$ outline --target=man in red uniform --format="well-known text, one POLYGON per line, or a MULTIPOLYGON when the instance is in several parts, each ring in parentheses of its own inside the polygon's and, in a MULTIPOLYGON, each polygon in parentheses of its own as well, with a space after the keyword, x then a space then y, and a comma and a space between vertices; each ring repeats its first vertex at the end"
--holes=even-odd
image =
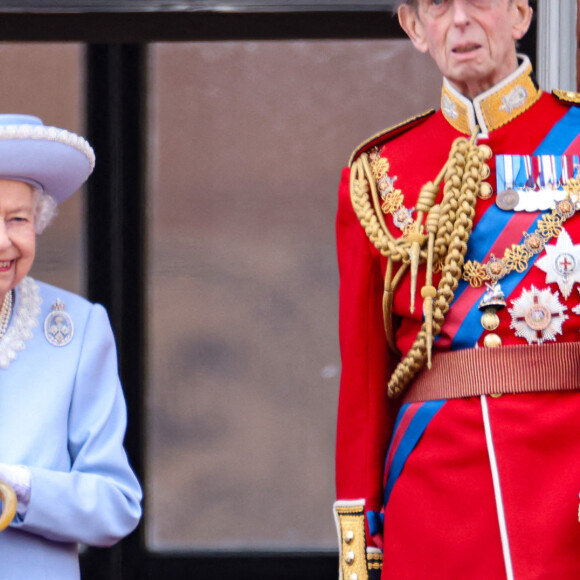
POLYGON ((398 7, 399 21, 418 51, 429 52, 443 75, 441 106, 371 138, 355 151, 340 183, 337 231, 340 283, 340 341, 343 364, 337 434, 337 501, 335 508, 340 547, 340 575, 343 580, 383 579, 568 580, 580 578, 580 524, 577 517, 580 474, 580 97, 572 92, 543 93, 534 80, 529 59, 516 53, 516 42, 526 33, 533 14, 527 0, 409 0, 398 7))

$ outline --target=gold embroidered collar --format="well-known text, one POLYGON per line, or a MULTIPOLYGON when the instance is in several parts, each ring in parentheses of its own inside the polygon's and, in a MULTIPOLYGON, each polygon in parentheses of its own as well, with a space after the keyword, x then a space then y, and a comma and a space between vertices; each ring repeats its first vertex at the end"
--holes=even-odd
POLYGON ((523 113, 539 100, 542 92, 535 84, 531 76, 532 68, 530 61, 525 55, 518 55, 521 62, 520 66, 510 75, 498 84, 479 95, 472 101, 457 91, 448 80, 444 78, 441 101, 441 109, 444 116, 449 123, 459 131, 468 135, 472 133, 478 124, 483 134, 486 134, 505 125, 523 113))

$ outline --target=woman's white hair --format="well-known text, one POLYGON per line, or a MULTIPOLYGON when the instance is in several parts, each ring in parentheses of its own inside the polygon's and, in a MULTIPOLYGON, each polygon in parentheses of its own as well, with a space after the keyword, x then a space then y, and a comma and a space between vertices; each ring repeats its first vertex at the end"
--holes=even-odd
POLYGON ((44 230, 52 221, 57 214, 58 205, 55 199, 38 188, 34 188, 34 201, 35 209, 34 220, 35 230, 37 234, 41 234, 44 230))

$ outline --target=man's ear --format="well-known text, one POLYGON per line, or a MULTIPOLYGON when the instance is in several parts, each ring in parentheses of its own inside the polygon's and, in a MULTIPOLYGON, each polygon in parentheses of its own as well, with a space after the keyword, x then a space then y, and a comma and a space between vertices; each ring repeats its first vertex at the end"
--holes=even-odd
POLYGON ((428 46, 421 21, 419 19, 417 9, 409 4, 401 4, 398 9, 398 13, 399 23, 412 42, 416 49, 423 53, 428 52, 428 46))
POLYGON ((528 0, 513 0, 511 8, 512 14, 511 13, 512 21, 512 36, 514 40, 520 40, 525 35, 529 28, 532 20, 533 10, 530 6, 528 0))

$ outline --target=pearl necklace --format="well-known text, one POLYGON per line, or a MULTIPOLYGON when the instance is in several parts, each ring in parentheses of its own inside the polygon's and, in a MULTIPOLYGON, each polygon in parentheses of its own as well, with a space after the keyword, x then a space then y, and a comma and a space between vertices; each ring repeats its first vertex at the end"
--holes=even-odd
POLYGON ((8 326, 12 311, 13 301, 13 291, 10 291, 5 295, 0 312, 0 340, 5 334, 8 326))
POLYGON ((38 319, 41 313, 41 307, 42 299, 40 296, 40 288, 32 278, 26 277, 20 284, 14 292, 14 315, 12 323, 8 327, 4 335, 0 340, 0 369, 5 369, 9 367, 10 363, 17 358, 18 352, 23 351, 26 347, 26 342, 34 337, 33 330, 39 323, 38 319))

